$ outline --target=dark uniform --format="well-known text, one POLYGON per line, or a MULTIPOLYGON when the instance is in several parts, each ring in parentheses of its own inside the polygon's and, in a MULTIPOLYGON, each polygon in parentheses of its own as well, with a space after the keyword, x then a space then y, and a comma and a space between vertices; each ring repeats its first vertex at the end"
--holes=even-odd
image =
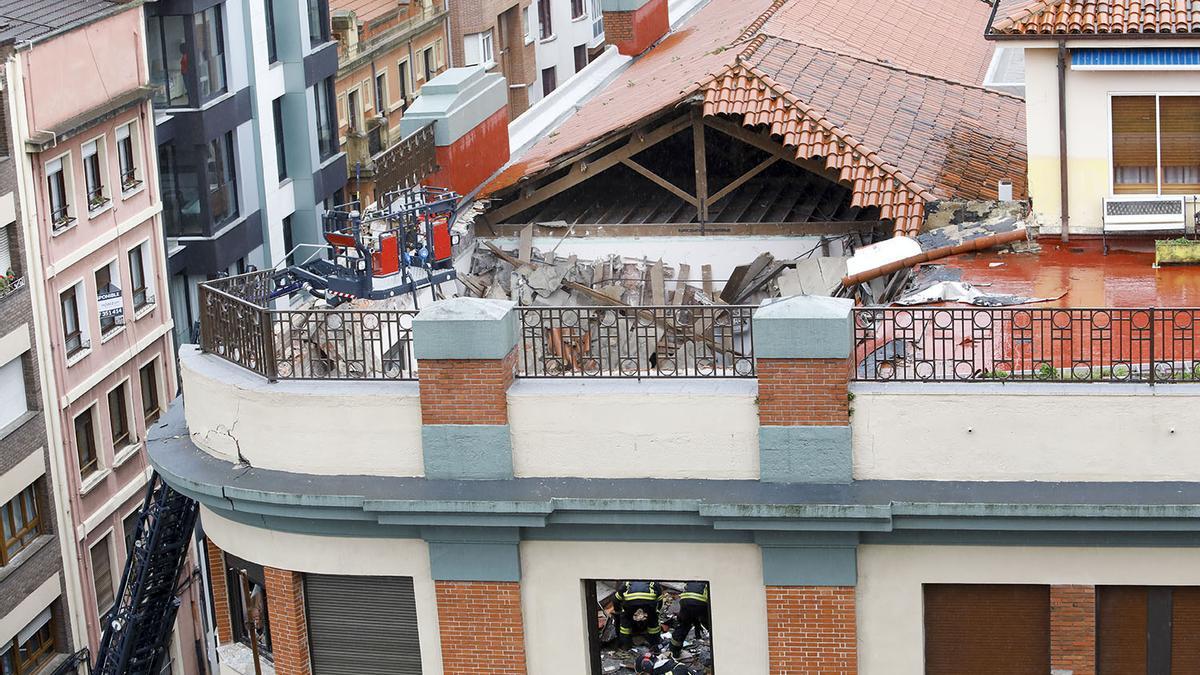
POLYGON ((672 658, 668 658, 664 657, 657 660, 650 654, 645 654, 638 659, 636 663, 636 671, 639 675, 643 674, 648 675, 694 675, 694 671, 690 668, 684 665, 679 663, 672 658))
POLYGON ((661 586, 655 581, 626 581, 621 584, 615 597, 616 603, 619 610, 619 643, 622 648, 629 648, 632 644, 633 635, 644 635, 651 640, 651 647, 658 649, 658 638, 661 632, 658 614, 659 605, 662 595, 661 586), (639 611, 644 615, 639 619, 635 618, 639 611))
POLYGON ((677 617, 678 622, 671 634, 671 652, 674 657, 679 658, 682 646, 689 633, 694 629, 698 638, 701 634, 701 626, 711 632, 711 617, 709 599, 709 583, 700 581, 693 581, 686 584, 684 591, 679 597, 680 605, 680 610, 677 617))

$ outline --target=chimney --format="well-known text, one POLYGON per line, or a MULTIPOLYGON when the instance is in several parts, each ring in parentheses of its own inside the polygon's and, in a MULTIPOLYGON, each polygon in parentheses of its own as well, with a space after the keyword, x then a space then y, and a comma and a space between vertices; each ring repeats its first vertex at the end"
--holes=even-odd
POLYGON ((668 0, 602 0, 603 23, 607 42, 616 46, 621 54, 636 57, 669 32, 668 0))

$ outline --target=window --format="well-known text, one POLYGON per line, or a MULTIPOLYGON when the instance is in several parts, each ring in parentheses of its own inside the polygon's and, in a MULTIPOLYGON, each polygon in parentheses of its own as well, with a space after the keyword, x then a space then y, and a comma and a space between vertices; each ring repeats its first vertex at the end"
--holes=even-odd
POLYGON ((206 147, 206 171, 209 183, 209 196, 208 203, 213 225, 219 225, 230 221, 238 215, 233 131, 228 131, 224 135, 209 142, 206 147))
POLYGON ((283 105, 283 97, 273 100, 273 119, 275 138, 277 170, 278 181, 284 181, 288 176, 284 132, 283 105))
POLYGON ((130 432, 128 409, 128 390, 127 383, 123 382, 107 393, 107 399, 112 436, 112 440, 114 449, 119 449, 129 444, 132 439, 130 432))
POLYGON ((68 174, 69 164, 69 157, 60 157, 48 163, 46 167, 48 195, 52 225, 53 230, 58 231, 70 225, 74 220, 70 215, 69 195, 70 191, 70 179, 68 174))
POLYGON ((583 18, 585 14, 584 0, 571 0, 571 16, 573 20, 583 18))
POLYGON ((376 108, 378 115, 383 116, 387 114, 388 110, 387 72, 380 72, 375 75, 374 89, 376 108))
POLYGON ((423 76, 425 81, 428 81, 433 78, 436 72, 436 65, 434 53, 434 48, 431 46, 423 50, 423 76))
POLYGON ((306 574, 304 580, 305 615, 309 626, 309 645, 314 673, 345 673, 364 672, 362 654, 371 654, 371 671, 379 673, 420 673, 421 651, 416 608, 418 604, 412 577, 327 575, 306 574), (368 631, 359 631, 355 637, 355 649, 345 649, 345 607, 347 598, 355 598, 356 619, 372 628, 368 631))
POLYGON ((330 39, 330 26, 328 16, 327 0, 307 0, 310 45, 315 47, 326 42, 330 39))
POLYGON ((0 554, 0 564, 7 565, 19 553, 31 544, 41 532, 42 528, 39 511, 37 491, 35 485, 31 484, 11 500, 0 507, 0 518, 3 522, 4 546, 0 554))
POLYGON ((543 92, 543 96, 548 95, 554 91, 557 85, 556 80, 556 68, 553 66, 542 70, 541 75, 543 92))
POLYGON ((296 264, 295 245, 295 236, 293 230, 293 214, 283 218, 282 225, 284 240, 286 263, 289 266, 296 264))
POLYGON ((487 68, 494 64, 493 34, 490 29, 483 32, 464 36, 465 61, 466 65, 484 64, 487 68))
POLYGON ((328 77, 325 81, 317 83, 314 87, 315 117, 319 154, 322 161, 329 159, 337 152, 337 143, 332 106, 333 96, 333 79, 328 77))
POLYGON ((584 69, 588 64, 588 56, 586 43, 574 47, 573 51, 575 72, 577 73, 584 69))
POLYGON ((7 675, 31 675, 39 671, 53 656, 56 650, 54 634, 55 618, 52 607, 48 607, 14 637, 0 652, 0 671, 7 675))
POLYGON ((140 518, 140 507, 124 517, 122 522, 122 526, 126 551, 127 555, 132 550, 137 533, 137 530, 140 518))
POLYGON ((84 411, 74 418, 74 430, 77 455, 79 463, 80 477, 85 479, 99 471, 99 466, 94 419, 94 406, 84 411))
POLYGON ((1200 192, 1200 97, 1194 96, 1116 96, 1112 98, 1112 157, 1114 194, 1192 194, 1200 192))
POLYGON ((601 0, 590 0, 591 4, 592 30, 593 41, 604 34, 603 19, 603 14, 601 6, 601 0))
POLYGON ((148 426, 157 420, 161 412, 160 407, 157 373, 157 361, 152 361, 141 367, 139 374, 141 388, 142 402, 144 418, 148 426))
POLYGON ((131 122, 116 129, 116 138, 121 187, 123 191, 128 192, 138 188, 142 183, 137 174, 137 156, 134 139, 136 135, 135 122, 131 122))
POLYGON ((0 297, 9 286, 19 275, 18 269, 14 264, 13 254, 17 252, 12 238, 15 234, 15 223, 0 226, 0 297))
POLYGON ((265 590, 264 571, 262 566, 243 560, 227 553, 225 570, 233 637, 237 642, 249 645, 253 639, 258 643, 259 651, 265 653, 269 659, 272 651, 270 611, 265 590))
POLYGON ((119 279, 119 272, 115 261, 95 271, 95 278, 97 297, 97 304, 100 321, 101 337, 105 336, 124 324, 123 311, 123 298, 120 288, 114 283, 114 279, 119 279))
POLYGON ((188 59, 185 33, 186 25, 183 16, 147 16, 147 45, 151 84, 154 89, 153 100, 156 105, 168 108, 187 106, 189 101, 188 88, 186 81, 188 74, 188 59))
POLYGON ((90 548, 90 556, 98 614, 102 618, 111 610, 114 602, 114 588, 112 570, 111 535, 105 535, 102 539, 90 548))
POLYGON ((398 62, 398 71, 400 103, 402 108, 407 107, 410 98, 411 84, 411 71, 408 59, 398 62))
POLYGON ((926 584, 922 586, 923 604, 925 675, 958 675, 965 672, 974 675, 1002 675, 1051 672, 1050 617, 1050 586, 1011 584, 926 584))
POLYGON ((162 193, 164 226, 167 236, 172 237, 202 234, 204 230, 203 217, 201 210, 200 176, 198 167, 195 163, 201 159, 201 152, 187 151, 177 154, 173 143, 165 143, 158 146, 160 185, 162 193))
POLYGON ((146 265, 148 241, 130 250, 128 254, 131 278, 131 292, 135 311, 154 303, 154 297, 148 290, 147 282, 148 274, 146 265))
POLYGON ((361 114, 361 106, 359 98, 359 89, 351 90, 347 95, 347 130, 352 133, 358 132, 362 128, 362 124, 360 120, 361 114))
POLYGON ((194 15, 194 31, 193 36, 197 63, 196 74, 198 82, 200 101, 205 101, 225 91, 226 87, 223 48, 223 30, 220 11, 222 5, 217 5, 194 15))
POLYGON ((22 417, 29 411, 26 384, 24 370, 24 356, 19 356, 0 366, 0 428, 6 427, 22 417))
POLYGON ((552 38, 554 34, 551 15, 551 7, 550 0, 538 0, 539 38, 545 40, 552 38))
POLYGON ((100 145, 102 141, 98 139, 87 143, 82 146, 82 155, 85 181, 86 199, 89 212, 95 212, 107 204, 109 200, 104 193, 103 169, 104 163, 100 145))
POLYGON ((78 294, 82 286, 82 281, 67 290, 60 295, 60 304, 62 315, 62 322, 66 355, 70 357, 89 347, 83 324, 83 319, 78 302, 78 294))
POLYGON ((268 54, 268 63, 274 63, 278 61, 278 53, 274 9, 274 0, 264 0, 266 23, 268 54))
POLYGON ((531 41, 531 34, 532 30, 531 26, 530 9, 529 7, 522 7, 521 12, 522 32, 524 40, 527 43, 531 41))
MULTIPOLYGON (((660 647, 681 650, 684 643, 688 645, 688 659, 700 657, 697 661, 706 660, 702 655, 712 655, 713 630, 710 603, 710 582, 702 579, 676 580, 644 580, 582 579, 583 612, 581 617, 587 626, 589 675, 602 675, 607 664, 627 658, 628 650, 642 644, 656 652, 660 647), (660 630, 663 624, 671 626, 670 637, 660 630)), ((705 667, 702 672, 727 673, 717 662, 713 671, 705 667)), ((727 672, 738 672, 736 668, 727 672)))

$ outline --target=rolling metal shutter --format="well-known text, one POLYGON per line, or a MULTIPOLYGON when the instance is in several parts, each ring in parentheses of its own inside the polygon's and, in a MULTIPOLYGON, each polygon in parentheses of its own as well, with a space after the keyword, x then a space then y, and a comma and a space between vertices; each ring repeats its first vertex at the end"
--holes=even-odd
POLYGON ((304 586, 312 663, 314 675, 419 675, 422 671, 413 583, 412 577, 372 577, 320 575, 308 574, 304 586))

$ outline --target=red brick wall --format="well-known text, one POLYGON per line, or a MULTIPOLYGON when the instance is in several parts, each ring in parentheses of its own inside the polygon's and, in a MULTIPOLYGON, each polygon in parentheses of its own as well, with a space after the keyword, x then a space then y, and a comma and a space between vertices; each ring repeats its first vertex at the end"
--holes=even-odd
POLYGON ((210 573, 210 583, 214 603, 214 621, 219 645, 232 642, 232 626, 229 605, 227 582, 223 552, 211 540, 207 540, 207 556, 210 573))
POLYGON ((828 675, 853 674, 857 672, 856 601, 855 587, 797 587, 767 586, 768 649, 771 675, 828 675))
POLYGON ((849 424, 849 410, 848 391, 850 372, 849 359, 757 359, 758 385, 758 404, 760 424, 764 426, 844 426, 849 424))
POLYGON ((504 359, 494 360, 475 359, 453 360, 422 360, 419 365, 420 370, 419 385, 423 424, 478 424, 501 425, 508 423, 506 393, 514 378, 517 355, 515 347, 504 359))
POLYGON ((520 584, 516 582, 471 582, 435 580, 444 675, 488 674, 493 675, 522 675, 526 673, 525 646, 520 599, 520 584))
POLYGON ((312 675, 304 601, 302 578, 299 572, 263 567, 275 671, 279 675, 312 675))
POLYGON ((1096 675, 1096 601, 1094 586, 1069 585, 1065 586, 1052 586, 1050 590, 1050 617, 1051 669, 1071 671, 1075 675, 1096 675))
POLYGON ((604 12, 603 17, 606 40, 617 47, 620 53, 631 56, 641 54, 660 38, 667 34, 669 27, 668 0, 650 0, 638 10, 623 12, 604 12))
POLYGON ((508 132, 509 112, 505 105, 450 145, 434 148, 439 170, 421 181, 427 185, 451 188, 460 194, 468 194, 480 185, 506 162, 510 155, 508 132))

